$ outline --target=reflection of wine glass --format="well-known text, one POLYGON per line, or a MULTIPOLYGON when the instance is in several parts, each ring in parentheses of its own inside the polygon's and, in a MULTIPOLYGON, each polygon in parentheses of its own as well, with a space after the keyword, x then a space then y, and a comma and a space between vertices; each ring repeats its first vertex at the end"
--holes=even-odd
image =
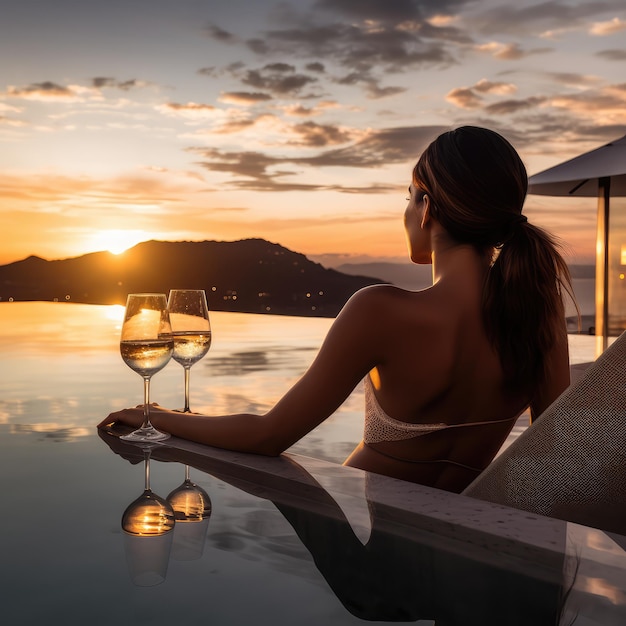
POLYGON ((128 296, 124 321, 121 334, 120 350, 124 362, 144 378, 144 420, 141 427, 128 435, 122 436, 124 440, 149 442, 166 439, 170 435, 156 430, 150 423, 149 406, 150 378, 162 369, 171 358, 173 347, 169 317, 165 294, 130 294, 128 296))
POLYGON ((184 482, 167 496, 168 501, 172 507, 177 522, 194 522, 201 521, 210 517, 212 510, 212 504, 209 496, 205 490, 190 480, 190 469, 188 465, 185 466, 185 478, 184 482))
POLYGON ((206 355, 211 345, 211 329, 205 292, 201 290, 171 290, 169 294, 168 305, 174 345, 172 358, 184 367, 184 389, 185 399, 184 412, 189 412, 189 379, 191 366, 206 355))
POLYGON ((209 520, 212 510, 212 504, 209 496, 206 491, 190 480, 190 470, 188 465, 185 465, 185 481, 166 497, 173 509, 176 522, 174 541, 173 558, 182 561, 194 560, 201 557, 203 552, 209 520))
POLYGON ((150 446, 145 446, 144 451, 144 493, 128 506, 122 517, 122 529, 129 534, 140 536, 149 536, 162 535, 174 528, 175 520, 174 511, 168 501, 153 493, 150 486, 150 446))
POLYGON ((131 577, 134 583, 140 586, 152 586, 163 581, 166 574, 175 523, 174 512, 169 502, 152 492, 150 485, 150 446, 145 446, 144 451, 144 466, 145 476, 144 493, 126 508, 122 517, 122 528, 125 534, 126 557, 131 577))

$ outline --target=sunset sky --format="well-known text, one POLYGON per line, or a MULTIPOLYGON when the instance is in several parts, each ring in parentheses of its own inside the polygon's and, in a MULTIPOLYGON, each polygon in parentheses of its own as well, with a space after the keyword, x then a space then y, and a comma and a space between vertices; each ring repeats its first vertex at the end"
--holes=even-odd
MULTIPOLYGON (((327 264, 376 258, 398 260, 406 257, 402 220, 411 168, 425 144, 442 131, 464 124, 485 125, 502 133, 515 145, 532 174, 626 134, 626 8, 622 0, 532 2, 527 0, 293 0, 285 3, 266 0, 21 0, 3 1, 0 28, 0 203, 2 233, 0 264, 35 254, 52 260, 104 249, 118 250, 146 239, 183 240, 265 238, 327 264)), ((567 243, 572 262, 594 262, 596 201, 529 196, 525 210, 531 220, 548 228, 567 243)))

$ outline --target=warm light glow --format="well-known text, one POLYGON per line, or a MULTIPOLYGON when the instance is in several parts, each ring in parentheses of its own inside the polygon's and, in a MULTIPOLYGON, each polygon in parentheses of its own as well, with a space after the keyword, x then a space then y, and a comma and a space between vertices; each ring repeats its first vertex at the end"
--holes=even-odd
POLYGON ((132 535, 141 536, 160 536, 174 529, 175 520, 172 508, 166 501, 147 489, 144 493, 127 508, 123 515, 122 522, 122 527, 124 531, 132 535))
POLYGON ((123 322, 124 318, 125 311, 125 307, 122 305, 110 305, 104 309, 104 316, 108 319, 117 322, 123 322))
POLYGON ((151 239, 151 234, 141 230, 125 230, 105 230, 99 231, 92 236, 92 242, 90 247, 97 251, 106 250, 116 255, 121 254, 131 247, 141 242, 151 239))

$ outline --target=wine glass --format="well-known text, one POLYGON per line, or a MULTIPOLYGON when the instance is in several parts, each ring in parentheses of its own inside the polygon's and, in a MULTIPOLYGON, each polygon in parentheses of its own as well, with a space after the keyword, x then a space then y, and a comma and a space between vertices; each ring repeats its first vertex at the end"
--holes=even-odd
POLYGON ((145 294, 129 294, 121 333, 120 350, 123 360, 129 367, 142 376, 144 383, 144 402, 143 406, 144 418, 142 426, 130 434, 122 436, 123 440, 141 442, 153 442, 167 439, 170 435, 156 430, 150 422, 149 408, 150 378, 166 365, 172 356, 173 344, 168 310, 165 294, 145 294))
POLYGON ((184 367, 184 407, 183 412, 190 412, 189 401, 189 382, 191 366, 206 355, 210 347, 212 338, 208 307, 204 290, 176 289, 169 292, 168 306, 173 338, 173 359, 184 367))

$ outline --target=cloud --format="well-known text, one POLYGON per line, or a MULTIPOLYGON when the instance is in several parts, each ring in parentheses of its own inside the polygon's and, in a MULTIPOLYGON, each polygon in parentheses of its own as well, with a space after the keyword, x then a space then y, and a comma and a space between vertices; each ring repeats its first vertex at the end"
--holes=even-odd
POLYGON ((23 111, 23 109, 21 108, 6 104, 2 102, 0 102, 0 113, 19 113, 23 111))
POLYGON ((474 45, 473 49, 481 53, 486 53, 492 55, 495 59, 503 61, 513 61, 522 59, 534 55, 550 53, 555 49, 551 47, 544 47, 525 49, 517 42, 508 43, 504 43, 497 41, 491 41, 474 45))
MULTIPOLYGON (((251 117, 246 114, 241 114, 237 111, 230 111, 226 113, 226 120, 222 124, 211 129, 208 134, 232 134, 241 132, 252 129, 257 129, 264 126, 264 130, 270 131, 279 124, 278 118, 272 114, 262 114, 255 117, 251 117)), ((270 143, 266 137, 265 142, 270 143)))
POLYGON ((599 78, 595 76, 588 75, 572 72, 550 72, 546 74, 550 80, 550 81, 580 89, 584 89, 584 88, 597 85, 601 82, 599 78))
POLYGON ((503 3, 466 17, 469 27, 484 35, 507 34, 517 37, 528 35, 536 36, 538 31, 545 37, 553 38, 562 33, 575 29, 587 28, 589 18, 597 18, 598 14, 610 11, 623 11, 623 4, 615 0, 611 1, 599 2, 588 0, 577 3, 568 2, 560 0, 548 0, 543 2, 533 3, 503 3))
POLYGON ((221 94, 218 100, 224 103, 246 106, 254 105, 272 100, 272 96, 262 92, 226 92, 221 94))
POLYGON ((282 95, 297 94, 307 85, 317 82, 317 78, 312 76, 296 72, 296 67, 283 63, 273 63, 265 65, 262 69, 247 70, 241 78, 243 83, 257 89, 261 89, 277 95, 282 95))
POLYGON ((460 108, 470 109, 474 108, 478 108, 483 105, 484 99, 482 94, 507 95, 515 92, 517 88, 514 84, 501 82, 493 82, 486 79, 482 79, 474 85, 470 87, 462 87, 451 90, 446 96, 446 100, 460 108))
POLYGON ((352 72, 333 81, 340 85, 356 85, 360 84, 364 85, 367 97, 371 99, 378 99, 399 94, 408 90, 403 87, 388 86, 386 87, 380 85, 381 81, 373 76, 368 70, 363 72, 352 72))
POLYGON ((251 50, 262 55, 285 56, 325 59, 332 63, 358 72, 369 71, 375 68, 381 71, 400 73, 416 67, 428 65, 451 65, 456 61, 444 44, 436 40, 443 30, 427 25, 415 31, 390 27, 384 27, 373 31, 362 25, 341 23, 331 23, 319 25, 310 24, 279 30, 265 32, 263 39, 252 39, 247 42, 251 50))
POLYGON ((550 99, 550 106, 565 110, 572 114, 595 121, 599 125, 626 125, 626 86, 622 85, 612 85, 595 90, 587 90, 581 93, 561 95, 550 99))
POLYGON ((92 80, 92 86, 98 89, 105 88, 112 88, 127 91, 134 88, 141 88, 146 86, 149 84, 144 81, 133 79, 122 81, 109 77, 94 77, 92 80))
POLYGON ((301 104, 286 105, 281 107, 286 115, 297 117, 310 117, 319 115, 326 111, 326 110, 340 108, 340 104, 335 101, 321 101, 313 106, 307 107, 301 104))
POLYGON ((483 99, 475 93, 475 91, 470 87, 453 88, 445 97, 448 102, 450 102, 460 108, 464 108, 469 109, 474 108, 478 108, 482 105, 483 99))
POLYGON ((372 99, 379 99, 396 95, 406 92, 406 88, 395 86, 390 86, 384 87, 380 85, 379 81, 372 79, 362 81, 365 83, 367 96, 372 99))
POLYGON ((596 56, 603 58, 610 61, 622 61, 626 60, 626 49, 606 49, 608 50, 603 50, 596 53, 596 56))
POLYGON ((397 24, 406 21, 423 19, 429 16, 438 16, 467 4, 468 0, 420 0, 395 0, 391 2, 382 2, 378 0, 317 0, 314 6, 314 10, 324 10, 366 20, 397 24))
POLYGON ((325 67, 322 63, 318 62, 311 62, 313 63, 309 63, 305 66, 307 70, 314 72, 320 73, 324 73, 325 71, 325 67))
POLYGON ((613 20, 593 23, 589 31, 591 35, 600 36, 607 36, 615 34, 624 30, 626 30, 626 22, 621 20, 617 16, 612 19, 613 20))
POLYGON ((601 123, 596 117, 571 114, 565 109, 550 107, 550 100, 541 107, 524 109, 516 116, 514 124, 510 120, 502 121, 487 112, 484 116, 474 113, 468 123, 491 128, 506 137, 522 154, 545 157, 552 155, 555 163, 574 156, 625 134, 626 124, 601 123))
POLYGON ((505 60, 518 60, 527 55, 521 48, 519 44, 515 43, 511 43, 502 46, 501 48, 494 53, 494 57, 498 59, 505 60))
POLYGON ((334 125, 321 125, 312 121, 308 121, 294 126, 292 131, 299 136, 299 141, 293 142, 299 145, 310 147, 321 147, 347 143, 353 139, 355 133, 348 129, 344 129, 334 125))
POLYGON ((495 82, 485 79, 481 79, 474 85, 473 89, 481 93, 504 95, 517 91, 517 87, 511 83, 495 82))
POLYGON ((209 118, 213 118, 217 109, 212 105, 192 102, 182 103, 169 102, 155 106, 155 109, 161 113, 172 116, 192 120, 203 120, 209 118))
MULTIPOLYGON (((529 139, 541 143, 544 137, 554 137, 556 133, 561 133, 571 141, 577 133, 584 136, 590 134, 595 137, 625 134, 620 128, 626 124, 626 83, 606 85, 597 77, 573 72, 548 72, 544 74, 549 80, 552 87, 562 85, 574 89, 557 93, 536 93, 527 97, 501 99, 495 102, 489 101, 486 96, 503 95, 515 92, 515 85, 508 83, 499 83, 483 80, 470 87, 462 87, 451 90, 446 97, 449 102, 462 109, 483 112, 489 117, 484 120, 473 119, 467 123, 494 127, 493 116, 515 116, 515 127, 526 128, 519 138, 520 144, 526 145, 529 139), (588 127, 596 128, 591 133, 588 127), (560 120, 555 123, 556 115, 560 120)), ((510 127, 504 127, 504 135, 511 132, 510 127)))
MULTIPOLYGON (((371 100, 393 96, 406 92, 406 87, 386 84, 382 80, 391 74, 402 74, 419 68, 452 66, 458 62, 459 46, 472 44, 472 38, 463 30, 455 26, 455 17, 445 12, 472 3, 467 0, 430 1, 400 0, 384 3, 373 0, 362 2, 351 0, 317 0, 308 12, 293 4, 282 4, 273 17, 274 28, 259 33, 243 42, 256 56, 273 61, 260 68, 245 70, 241 63, 220 69, 212 66, 200 69, 198 73, 217 78, 228 72, 248 87, 280 97, 302 95, 303 90, 316 84, 320 86, 322 78, 336 84, 359 86, 371 100), (293 60, 306 60, 303 71, 296 68, 293 60)), ((213 39, 238 44, 242 39, 212 24, 206 31, 213 39)))
POLYGON ((235 35, 214 24, 211 24, 206 27, 206 32, 209 37, 218 41, 226 43, 235 43, 238 41, 235 35))
MULTIPOLYGON (((213 172, 222 172, 232 176, 231 185, 236 188, 260 191, 307 191, 329 189, 350 193, 355 191, 354 187, 330 186, 313 183, 294 182, 289 178, 299 174, 302 167, 332 167, 381 168, 389 164, 413 162, 428 143, 447 128, 438 126, 390 128, 371 132, 361 139, 346 147, 326 150, 312 156, 274 156, 254 151, 238 152, 223 151, 213 148, 190 148, 203 159, 198 164, 213 172)), ((313 140, 330 140, 344 136, 330 134, 320 126, 312 127, 303 125, 309 132, 313 130, 313 140)), ((372 184, 370 188, 380 192, 388 190, 388 186, 372 184)))
POLYGON ((34 83, 23 87, 9 86, 5 94, 9 97, 19 98, 29 100, 55 102, 81 102, 91 99, 98 99, 101 97, 98 89, 74 85, 63 86, 50 81, 45 81, 40 83, 34 83))
POLYGON ((485 106, 485 111, 490 114, 497 115, 503 115, 514 114, 524 110, 535 109, 543 104, 547 99, 544 97, 537 97, 534 96, 522 99, 507 100, 485 106))
POLYGON ((0 125, 18 128, 28 126, 29 124, 23 121, 1 115, 0 116, 0 125))
POLYGON ((5 113, 12 114, 20 114, 23 110, 22 108, 16 107, 0 102, 0 126, 16 128, 24 127, 29 125, 28 123, 3 114, 5 113))
POLYGON ((207 76, 213 78, 217 78, 222 74, 222 70, 214 66, 207 66, 209 67, 204 67, 197 70, 197 74, 207 76))
POLYGON ((159 212, 159 207, 178 204, 189 191, 205 188, 205 181, 192 178, 188 172, 168 171, 164 172, 147 171, 105 179, 83 176, 66 176, 43 173, 37 176, 14 174, 0 174, 0 197, 5 206, 9 202, 13 210, 31 213, 83 217, 88 214, 109 219, 113 217, 124 217, 127 211, 142 213, 159 212))
POLYGON ((215 149, 200 148, 191 150, 197 151, 203 159, 199 164, 212 172, 222 172, 232 175, 235 179, 229 184, 235 188, 262 191, 310 191, 322 188, 319 184, 292 182, 282 182, 283 177, 296 174, 295 170, 275 170, 275 166, 281 166, 289 162, 289 159, 283 159, 269 156, 259 152, 228 152, 215 149))

